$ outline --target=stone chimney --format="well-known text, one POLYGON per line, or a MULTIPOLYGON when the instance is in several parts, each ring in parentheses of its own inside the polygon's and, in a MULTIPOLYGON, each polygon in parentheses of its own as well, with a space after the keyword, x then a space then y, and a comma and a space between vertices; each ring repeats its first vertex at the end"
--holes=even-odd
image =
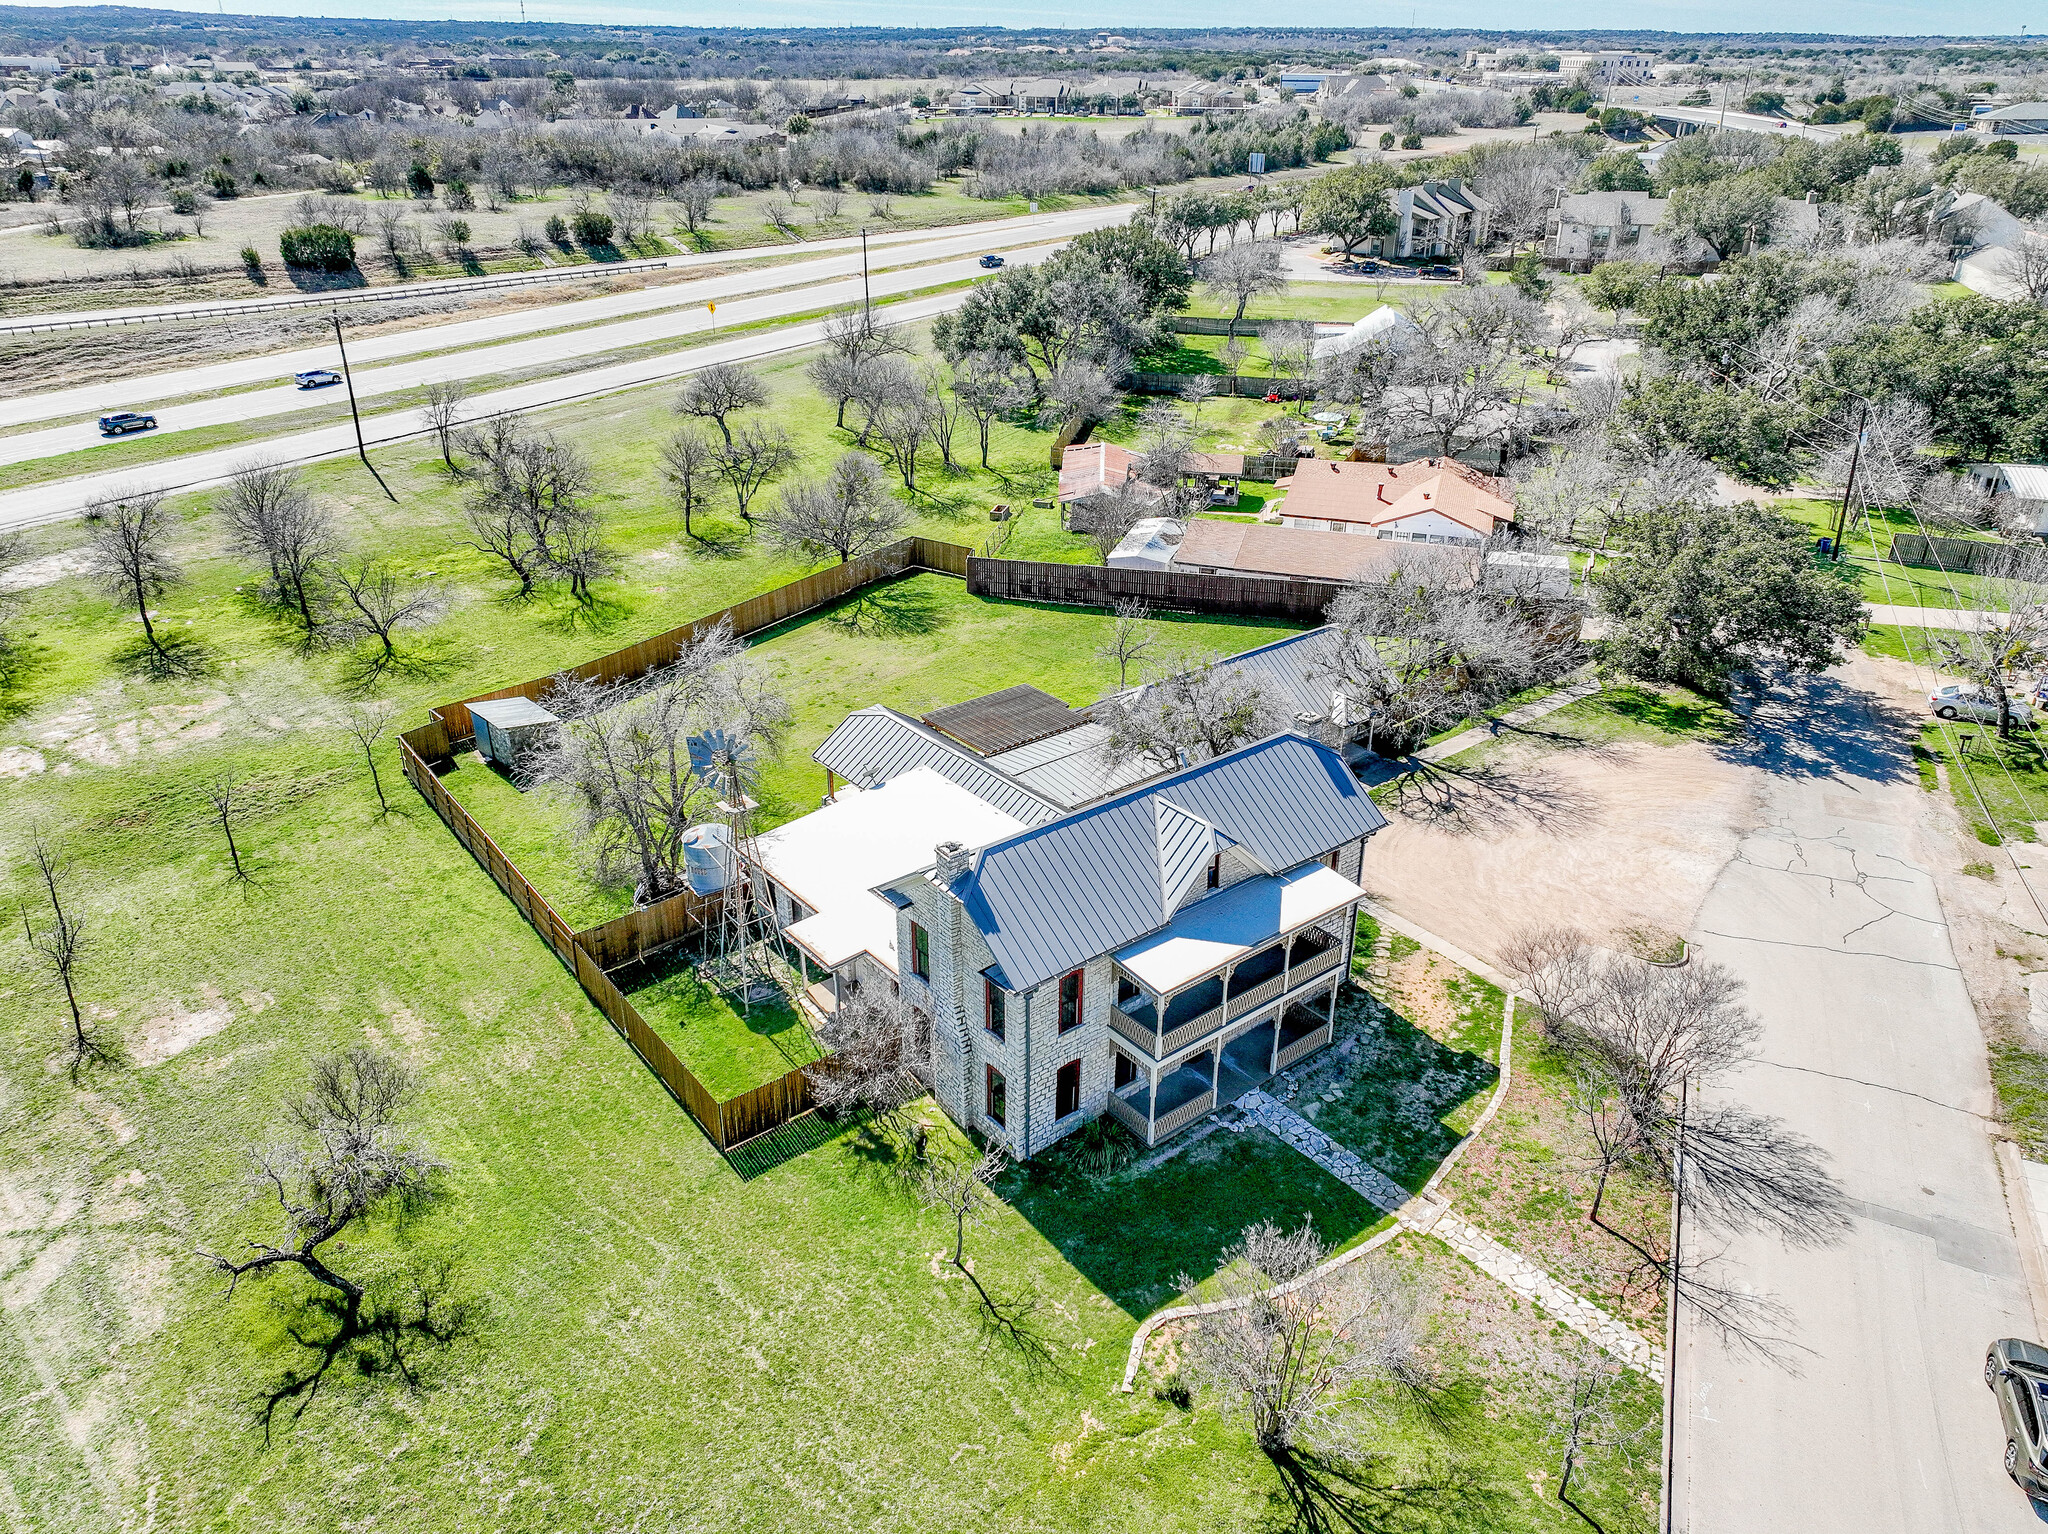
POLYGON ((941 884, 950 885, 954 880, 967 872, 970 865, 970 855, 967 848, 961 843, 949 841, 937 844, 935 849, 936 877, 941 884))

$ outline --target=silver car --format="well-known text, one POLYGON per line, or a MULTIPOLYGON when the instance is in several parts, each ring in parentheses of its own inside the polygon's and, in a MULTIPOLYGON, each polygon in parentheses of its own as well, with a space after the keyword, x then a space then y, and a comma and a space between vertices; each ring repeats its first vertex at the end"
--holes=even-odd
POLYGON ((2048 1347, 2022 1339, 2010 1338, 1997 1340, 1986 1353, 1985 1380, 1997 1399, 2006 1438, 2003 1461, 2006 1472, 2032 1500, 2048 1499, 2048 1428, 2044 1428, 2044 1413, 2048 1413, 2048 1347))
MULTIPOLYGON (((1929 694, 1928 705, 1934 715, 1944 720, 1967 719, 1993 724, 1999 723, 1998 700, 1979 687, 1962 684, 1950 684, 1929 694)), ((2029 728, 2033 721, 2032 709, 2021 697, 2007 693, 2007 712, 2013 727, 2029 728)))

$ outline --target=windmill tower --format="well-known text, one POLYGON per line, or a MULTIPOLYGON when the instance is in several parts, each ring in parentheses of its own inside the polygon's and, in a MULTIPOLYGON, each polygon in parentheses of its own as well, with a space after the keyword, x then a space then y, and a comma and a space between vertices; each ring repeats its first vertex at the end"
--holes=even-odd
POLYGON ((724 824, 729 871, 719 915, 699 976, 715 990, 737 1000, 744 1013, 754 1004, 771 1000, 780 992, 767 949, 768 922, 755 897, 751 881, 757 847, 750 821, 757 802, 748 792, 756 770, 752 745, 743 737, 718 728, 689 737, 688 746, 692 772, 717 795, 716 809, 724 824))

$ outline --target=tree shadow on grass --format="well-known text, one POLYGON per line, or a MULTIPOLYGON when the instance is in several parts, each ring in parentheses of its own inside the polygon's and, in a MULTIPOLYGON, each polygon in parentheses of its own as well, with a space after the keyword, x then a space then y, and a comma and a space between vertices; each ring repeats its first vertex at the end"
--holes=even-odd
POLYGON ((429 1257, 370 1287, 361 1304, 353 1309, 332 1289, 281 1295, 276 1302, 283 1330, 301 1351, 255 1394, 251 1416, 268 1445, 281 1412, 294 1424, 302 1418, 331 1379, 337 1384, 391 1379, 413 1394, 435 1385, 448 1356, 459 1343, 478 1337, 489 1317, 485 1300, 459 1290, 459 1265, 450 1257, 429 1257))
POLYGON ((914 579, 874 587, 834 609, 826 620, 853 633, 880 638, 910 637, 937 633, 951 618, 937 593, 914 579))
POLYGON ((615 633, 638 611, 634 605, 615 596, 594 593, 590 600, 581 603, 571 599, 542 598, 546 611, 540 619, 540 627, 563 637, 586 635, 602 636, 615 633))
POLYGON ((1268 1453, 1279 1483, 1267 1527, 1290 1534, 1449 1534, 1453 1531, 1484 1531, 1501 1527, 1502 1495, 1482 1463, 1469 1455, 1438 1452, 1420 1466, 1376 1458, 1354 1461, 1304 1450, 1268 1453))
POLYGON ((156 681, 198 677, 210 673, 215 661, 199 638, 179 630, 160 629, 155 646, 139 633, 114 648, 109 658, 115 669, 130 675, 156 681))
POLYGON ((389 655, 376 641, 366 641, 342 656, 337 677, 344 693, 354 698, 374 695, 387 680, 428 681, 443 679, 458 670, 467 656, 463 648, 444 636, 425 640, 399 643, 389 655))

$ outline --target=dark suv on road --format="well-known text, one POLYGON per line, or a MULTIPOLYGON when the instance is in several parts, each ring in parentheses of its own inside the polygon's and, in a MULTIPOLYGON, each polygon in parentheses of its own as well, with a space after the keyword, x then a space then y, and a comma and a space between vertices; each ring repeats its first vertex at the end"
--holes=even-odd
POLYGON ((2003 1464, 2008 1475, 2035 1501, 2048 1500, 2048 1426, 2044 1426, 2044 1414, 2048 1414, 2048 1346, 2011 1337, 1994 1343, 1986 1353, 1985 1382, 1997 1398, 2006 1436, 2003 1464))
POLYGON ((153 414, 122 411, 101 416, 98 420, 98 429, 105 435, 118 435, 133 431, 155 429, 157 422, 153 414))

